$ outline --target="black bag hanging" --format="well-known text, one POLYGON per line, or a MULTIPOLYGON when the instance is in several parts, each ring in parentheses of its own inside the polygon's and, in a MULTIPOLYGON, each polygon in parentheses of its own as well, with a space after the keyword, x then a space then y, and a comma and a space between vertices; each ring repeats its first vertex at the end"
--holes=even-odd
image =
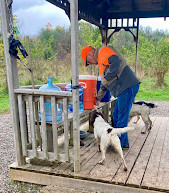
POLYGON ((13 36, 13 34, 11 34, 8 40, 9 40, 9 53, 15 57, 15 58, 20 59, 18 55, 17 56, 18 52, 17 48, 19 48, 19 49, 24 57, 26 58, 28 55, 25 49, 22 44, 19 40, 15 40, 13 36))

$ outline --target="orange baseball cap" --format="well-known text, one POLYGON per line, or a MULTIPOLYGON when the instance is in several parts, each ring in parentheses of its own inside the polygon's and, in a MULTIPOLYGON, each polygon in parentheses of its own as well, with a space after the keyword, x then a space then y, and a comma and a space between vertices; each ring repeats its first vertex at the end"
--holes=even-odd
POLYGON ((81 56, 84 61, 84 65, 85 67, 89 65, 88 63, 87 65, 87 60, 86 59, 89 52, 92 48, 95 48, 91 46, 87 46, 83 48, 81 52, 81 56))

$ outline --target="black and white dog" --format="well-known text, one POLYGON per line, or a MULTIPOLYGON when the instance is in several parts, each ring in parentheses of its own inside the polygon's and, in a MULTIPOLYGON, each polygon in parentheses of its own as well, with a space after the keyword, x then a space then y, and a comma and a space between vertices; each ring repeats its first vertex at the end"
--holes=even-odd
POLYGON ((151 121, 149 116, 150 114, 150 109, 158 106, 152 103, 148 103, 143 101, 137 101, 139 102, 134 102, 131 109, 129 118, 129 122, 134 116, 137 116, 137 119, 135 123, 137 123, 140 118, 140 115, 142 119, 145 125, 145 126, 141 132, 142 133, 144 134, 145 133, 151 129, 152 125, 152 121, 151 121))
POLYGON ((135 129, 134 127, 130 127, 120 128, 117 129, 112 127, 103 119, 103 115, 101 113, 97 112, 95 112, 91 117, 89 121, 90 123, 94 128, 94 135, 97 142, 99 151, 101 151, 102 157, 102 159, 98 162, 102 164, 104 162, 105 158, 106 151, 108 146, 112 145, 115 149, 120 155, 123 162, 124 167, 124 171, 127 171, 127 167, 126 163, 124 159, 123 153, 118 135, 135 129))

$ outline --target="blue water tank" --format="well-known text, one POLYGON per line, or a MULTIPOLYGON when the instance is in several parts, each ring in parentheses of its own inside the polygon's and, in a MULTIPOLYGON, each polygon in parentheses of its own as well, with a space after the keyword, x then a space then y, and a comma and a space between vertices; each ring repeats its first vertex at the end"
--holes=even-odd
MULTIPOLYGON (((83 88, 80 84, 79 87, 79 112, 83 112, 84 111, 83 100, 83 88)), ((71 82, 67 84, 65 88, 65 92, 66 91, 72 92, 72 87, 71 82)), ((73 105, 68 105, 68 110, 69 112, 73 112, 73 105)))
MULTIPOLYGON (((108 89, 105 95, 101 100, 100 102, 109 102, 111 97, 111 94, 109 90, 108 89)), ((97 94, 99 90, 101 85, 101 77, 98 77, 97 80, 97 94)))
MULTIPOLYGON (((42 86, 43 87, 38 88, 41 90, 50 90, 63 91, 58 87, 53 85, 52 80, 52 79, 50 76, 47 80, 47 84, 42 86)), ((45 112, 46 122, 52 122, 52 114, 51 103, 45 103, 45 112)), ((62 120, 62 104, 58 104, 56 105, 57 115, 57 120, 58 122, 62 120)), ((40 110, 39 111, 39 116, 41 120, 41 117, 40 110)), ((39 108, 40 109, 40 105, 39 108)))

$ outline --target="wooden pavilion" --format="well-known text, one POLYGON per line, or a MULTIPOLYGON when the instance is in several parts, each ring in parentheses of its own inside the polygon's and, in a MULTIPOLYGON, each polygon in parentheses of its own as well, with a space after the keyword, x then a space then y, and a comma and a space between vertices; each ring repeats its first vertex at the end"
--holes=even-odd
MULTIPOLYGON (((16 58, 9 54, 8 33, 11 33, 12 17, 12 0, 0 1, 2 18, 2 29, 6 63, 8 84, 10 98, 15 148, 16 162, 10 166, 10 170, 11 178, 15 180, 47 185, 60 183, 69 186, 85 187, 87 189, 92 189, 105 192, 152 192, 169 191, 169 184, 168 186, 169 175, 168 170, 169 166, 168 161, 169 150, 167 144, 169 129, 169 119, 164 117, 158 118, 152 118, 154 123, 151 132, 145 135, 141 135, 140 131, 144 123, 140 121, 135 132, 129 135, 131 145, 130 149, 124 152, 129 169, 126 173, 122 171, 122 167, 118 155, 114 152, 108 153, 105 166, 101 166, 97 164, 100 156, 96 149, 93 134, 88 134, 84 147, 80 148, 80 139, 79 130, 80 124, 88 120, 89 114, 93 111, 85 111, 79 115, 79 93, 78 89, 74 89, 72 93, 67 92, 49 91, 44 91, 38 90, 39 86, 29 87, 20 87, 19 82, 16 58), (52 106, 52 115, 53 119, 51 124, 45 122, 45 102, 50 102, 52 106), (63 104, 63 122, 56 122, 56 104, 63 104), (50 166, 36 165, 27 162, 36 158, 40 164, 40 160, 45 160, 50 166), (69 115, 67 108, 68 104, 73 104, 74 111, 73 115, 69 115), (41 105, 41 121, 39 121, 37 110, 39 101, 41 105), (69 130, 73 132, 70 136, 73 137, 73 148, 69 145, 69 130), (62 145, 59 144, 60 133, 62 133, 64 138, 62 145), (48 134, 48 130, 52 130, 52 140, 48 134), (31 141, 31 148, 27 145, 31 141)), ((79 84, 78 78, 79 74, 78 65, 78 20, 83 19, 99 27, 102 35, 102 42, 104 45, 108 44, 110 39, 113 34, 121 29, 131 32, 136 43, 136 57, 135 72, 137 69, 137 51, 139 22, 139 18, 158 17, 169 17, 169 0, 130 0, 126 1, 120 0, 116 1, 112 0, 46 0, 49 2, 65 10, 71 21, 71 42, 72 84, 74 88, 79 84), (136 35, 131 31, 134 27, 136 30, 136 35), (109 29, 113 30, 109 36, 108 33, 109 29)), ((110 101, 109 103, 103 104, 102 109, 108 119, 110 109, 112 110, 114 105, 114 101, 110 101)))

